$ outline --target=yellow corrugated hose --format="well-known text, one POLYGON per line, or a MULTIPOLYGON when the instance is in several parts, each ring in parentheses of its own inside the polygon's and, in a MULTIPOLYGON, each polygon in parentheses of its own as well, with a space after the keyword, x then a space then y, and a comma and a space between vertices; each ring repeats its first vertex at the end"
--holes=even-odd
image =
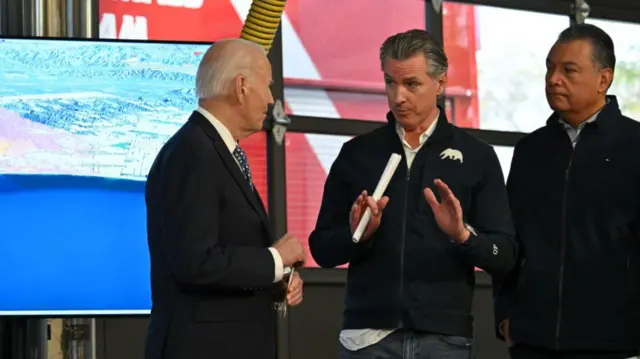
POLYGON ((253 0, 249 13, 245 21, 240 37, 244 39, 252 41, 262 46, 268 52, 270 49, 282 16, 286 4, 286 0, 253 0))

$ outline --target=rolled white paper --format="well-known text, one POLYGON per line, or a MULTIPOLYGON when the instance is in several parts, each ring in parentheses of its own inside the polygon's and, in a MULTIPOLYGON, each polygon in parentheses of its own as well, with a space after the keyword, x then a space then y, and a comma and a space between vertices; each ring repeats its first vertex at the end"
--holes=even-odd
MULTIPOLYGON (((385 191, 399 164, 402 159, 401 155, 394 153, 392 153, 387 164, 376 187, 372 196, 376 202, 380 200, 385 191)), ((354 233, 352 240, 356 243, 358 243, 371 218, 371 209, 367 208, 358 225, 354 233)))

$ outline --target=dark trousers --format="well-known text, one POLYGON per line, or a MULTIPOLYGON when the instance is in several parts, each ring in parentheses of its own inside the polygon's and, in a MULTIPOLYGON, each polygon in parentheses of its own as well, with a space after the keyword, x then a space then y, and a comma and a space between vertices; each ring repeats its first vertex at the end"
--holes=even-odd
POLYGON ((473 359, 473 340, 468 338, 435 334, 422 333, 409 330, 400 329, 394 332, 375 344, 356 351, 351 351, 341 346, 339 358, 342 359, 473 359))
POLYGON ((516 344, 508 350, 512 359, 625 359, 635 357, 638 353, 628 352, 612 352, 590 351, 558 351, 543 349, 521 344, 516 344))

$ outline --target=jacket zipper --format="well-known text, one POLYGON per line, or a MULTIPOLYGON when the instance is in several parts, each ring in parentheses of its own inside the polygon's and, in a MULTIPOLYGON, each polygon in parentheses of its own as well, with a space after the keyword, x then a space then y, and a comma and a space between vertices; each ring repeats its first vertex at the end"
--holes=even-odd
POLYGON ((562 313, 564 268, 564 263, 566 254, 567 236, 568 229, 567 226, 567 206, 569 181, 573 158, 575 151, 573 148, 571 154, 565 173, 563 195, 562 203, 561 224, 562 235, 561 238, 560 267, 559 272, 558 297, 557 320, 556 325, 556 349, 560 349, 560 334, 562 313))
MULTIPOLYGON (((407 204, 408 196, 408 189, 410 180, 411 170, 410 166, 407 165, 407 170, 406 181, 404 191, 403 213, 402 220, 402 234, 401 241, 400 264, 400 277, 399 300, 402 304, 402 298, 404 283, 404 259, 405 245, 407 214, 407 210, 408 202, 407 204)), ((399 319, 400 325, 402 325, 402 318, 399 319)))

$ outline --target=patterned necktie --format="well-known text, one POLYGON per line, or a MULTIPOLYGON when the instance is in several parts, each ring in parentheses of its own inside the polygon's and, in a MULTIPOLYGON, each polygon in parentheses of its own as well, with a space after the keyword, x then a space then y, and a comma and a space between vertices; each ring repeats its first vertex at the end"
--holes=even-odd
POLYGON ((234 157, 238 163, 243 174, 247 180, 251 189, 253 189, 253 185, 252 180, 251 173, 248 162, 247 157, 243 149, 237 144, 233 152, 234 157))

